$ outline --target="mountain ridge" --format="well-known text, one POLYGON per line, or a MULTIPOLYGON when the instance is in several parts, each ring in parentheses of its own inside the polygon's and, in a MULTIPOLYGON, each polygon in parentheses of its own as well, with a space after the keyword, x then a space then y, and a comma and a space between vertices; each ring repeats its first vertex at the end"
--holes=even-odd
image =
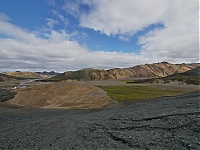
POLYGON ((48 76, 40 74, 33 72, 22 72, 19 71, 15 72, 7 72, 3 73, 3 74, 16 77, 23 78, 33 79, 36 78, 42 78, 40 79, 44 78, 42 79, 47 78, 48 78, 48 76))
POLYGON ((0 82, 9 81, 23 80, 24 78, 17 77, 4 74, 0 73, 0 82))
POLYGON ((198 85, 200 84, 200 65, 199 67, 189 70, 185 72, 180 73, 176 73, 165 77, 156 78, 144 79, 129 81, 125 82, 128 83, 171 83, 175 82, 182 83, 198 85))
POLYGON ((35 73, 44 75, 49 76, 53 76, 61 74, 54 71, 48 71, 50 72, 46 71, 45 71, 43 72, 35 72, 35 73))
POLYGON ((48 81, 53 81, 72 80, 99 80, 116 79, 135 78, 147 78, 164 77, 177 73, 185 72, 189 70, 193 69, 199 66, 200 66, 200 64, 198 63, 184 64, 186 63, 178 64, 173 64, 166 62, 162 62, 158 63, 148 64, 143 65, 139 65, 127 68, 116 68, 107 70, 99 69, 86 68, 81 70, 75 71, 68 71, 61 74, 53 77, 47 80, 48 81))

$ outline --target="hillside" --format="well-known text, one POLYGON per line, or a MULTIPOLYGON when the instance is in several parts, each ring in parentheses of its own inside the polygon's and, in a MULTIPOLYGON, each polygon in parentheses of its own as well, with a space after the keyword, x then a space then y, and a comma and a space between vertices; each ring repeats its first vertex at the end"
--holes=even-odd
POLYGON ((163 62, 159 63, 141 65, 138 65, 133 67, 127 68, 117 68, 108 70, 92 69, 90 68, 77 71, 69 71, 51 78, 46 81, 53 81, 72 80, 97 80, 116 79, 135 78, 142 78, 163 77, 171 75, 175 73, 179 73, 187 71, 197 67, 200 66, 200 64, 196 63, 192 64, 171 64, 167 62, 163 62))
POLYGON ((199 67, 192 69, 188 71, 181 73, 177 73, 170 75, 166 77, 158 78, 147 79, 139 80, 129 81, 126 83, 156 83, 161 82, 166 83, 175 82, 179 82, 188 84, 192 84, 199 85, 200 83, 200 67, 199 67))
POLYGON ((196 67, 198 68, 195 68, 191 70, 181 73, 171 75, 164 78, 163 79, 165 82, 176 81, 180 82, 184 82, 188 84, 194 84, 199 85, 200 83, 200 67, 196 67))
POLYGON ((7 102, 11 104, 14 104, 24 106, 32 107, 53 108, 65 108, 69 109, 78 108, 84 109, 93 108, 99 108, 104 107, 115 106, 119 104, 117 101, 113 100, 109 97, 107 96, 105 91, 100 88, 93 86, 88 85, 75 82, 60 82, 58 83, 57 83, 41 85, 30 87, 24 89, 20 89, 15 97, 7 102))
POLYGON ((188 71, 181 73, 175 74, 168 76, 168 78, 171 77, 171 78, 174 77, 184 76, 185 78, 185 76, 193 78, 194 76, 194 78, 199 77, 200 77, 200 67, 198 67, 193 69, 192 69, 188 71))
POLYGON ((36 78, 42 78, 40 79, 45 78, 47 78, 49 76, 38 74, 39 73, 29 72, 5 72, 4 74, 11 76, 23 78, 30 78, 28 79, 33 78, 33 79, 36 78))
POLYGON ((22 80, 23 78, 11 76, 9 75, 7 75, 0 73, 0 82, 9 81, 22 80))
POLYGON ((35 72, 35 73, 44 75, 49 76, 53 76, 61 74, 53 71, 49 71, 51 72, 43 71, 45 72, 35 72))

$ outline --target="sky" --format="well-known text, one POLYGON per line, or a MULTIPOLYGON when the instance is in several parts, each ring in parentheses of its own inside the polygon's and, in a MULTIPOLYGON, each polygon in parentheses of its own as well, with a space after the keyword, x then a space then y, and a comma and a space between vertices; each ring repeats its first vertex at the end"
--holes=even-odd
POLYGON ((130 67, 141 64, 161 62, 166 61, 172 63, 194 63, 199 62, 199 0, 17 0, 0 0, 0 72, 17 71, 15 70, 26 71, 54 71, 61 72, 86 68, 96 68, 105 69, 130 67))

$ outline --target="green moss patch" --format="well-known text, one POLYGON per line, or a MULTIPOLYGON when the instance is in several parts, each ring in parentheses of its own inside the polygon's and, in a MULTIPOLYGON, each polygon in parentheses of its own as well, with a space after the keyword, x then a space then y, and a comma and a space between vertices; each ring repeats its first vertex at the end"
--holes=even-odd
POLYGON ((190 92, 194 91, 195 90, 191 90, 182 88, 172 87, 168 87, 154 86, 148 85, 144 86, 144 85, 139 86, 139 85, 128 86, 124 85, 119 85, 121 86, 101 86, 99 87, 106 91, 111 98, 117 100, 144 100, 156 98, 166 96, 174 96, 190 92))

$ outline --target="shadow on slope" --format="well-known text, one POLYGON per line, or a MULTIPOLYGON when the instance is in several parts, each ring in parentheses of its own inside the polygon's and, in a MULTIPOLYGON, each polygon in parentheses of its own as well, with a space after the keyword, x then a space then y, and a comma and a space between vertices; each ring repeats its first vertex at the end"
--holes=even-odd
POLYGON ((23 80, 25 78, 19 77, 17 77, 13 76, 0 73, 0 82, 9 81, 23 80))
POLYGON ((88 68, 76 71, 69 71, 62 74, 60 74, 49 79, 43 80, 44 81, 49 81, 56 82, 66 80, 89 81, 87 80, 98 80, 117 79, 136 78, 144 78, 163 77, 171 75, 177 72, 180 73, 180 72, 184 72, 190 70, 199 66, 200 64, 171 64, 167 62, 163 62, 159 63, 141 65, 138 65, 133 67, 127 68, 117 68, 106 70, 88 68))
POLYGON ((191 70, 181 73, 177 73, 166 77, 159 78, 143 79, 139 80, 127 81, 127 83, 161 83, 159 82, 163 83, 178 82, 189 84, 199 85, 200 83, 200 67, 196 67, 198 68, 195 68, 191 70))

